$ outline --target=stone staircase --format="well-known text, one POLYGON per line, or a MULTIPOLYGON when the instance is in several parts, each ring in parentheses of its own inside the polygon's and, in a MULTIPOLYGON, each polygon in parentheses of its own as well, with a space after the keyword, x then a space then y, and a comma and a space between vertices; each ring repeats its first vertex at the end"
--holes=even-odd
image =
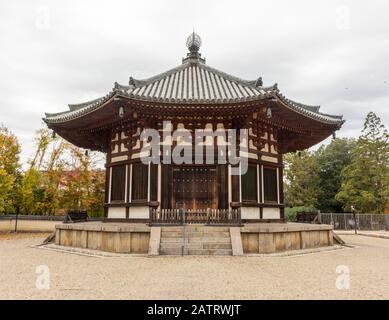
POLYGON ((161 234, 159 251, 159 255, 232 255, 232 246, 231 242, 230 229, 229 227, 194 225, 189 225, 185 226, 169 226, 161 228, 161 234))

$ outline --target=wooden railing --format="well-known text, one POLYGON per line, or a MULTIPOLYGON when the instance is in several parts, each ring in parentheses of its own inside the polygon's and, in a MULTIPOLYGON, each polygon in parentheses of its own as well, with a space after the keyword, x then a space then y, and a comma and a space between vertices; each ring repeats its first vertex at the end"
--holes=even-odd
POLYGON ((240 209, 203 209, 199 210, 191 209, 160 209, 150 208, 150 222, 153 224, 196 224, 219 225, 241 225, 241 218, 240 209))

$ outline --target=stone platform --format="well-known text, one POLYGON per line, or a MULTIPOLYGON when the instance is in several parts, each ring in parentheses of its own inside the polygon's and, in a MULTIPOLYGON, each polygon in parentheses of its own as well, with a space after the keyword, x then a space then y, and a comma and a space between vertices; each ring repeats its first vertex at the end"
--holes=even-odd
POLYGON ((148 253, 150 238, 150 232, 151 228, 145 224, 115 223, 91 222, 83 222, 81 223, 64 223, 56 225, 56 229, 55 244, 63 246, 68 246, 120 253, 148 253))
POLYGON ((55 241, 57 245, 91 249, 118 253, 158 255, 230 255, 259 254, 332 246, 334 241, 332 226, 326 225, 287 223, 260 223, 246 224, 242 226, 217 226, 197 225, 173 226, 152 226, 138 223, 85 222, 81 223, 65 223, 56 225, 56 234, 55 241))
POLYGON ((332 246, 334 241, 333 238, 333 225, 293 223, 269 223, 267 224, 247 224, 240 228, 243 249, 244 253, 271 253, 292 250, 296 250, 321 247, 332 246))

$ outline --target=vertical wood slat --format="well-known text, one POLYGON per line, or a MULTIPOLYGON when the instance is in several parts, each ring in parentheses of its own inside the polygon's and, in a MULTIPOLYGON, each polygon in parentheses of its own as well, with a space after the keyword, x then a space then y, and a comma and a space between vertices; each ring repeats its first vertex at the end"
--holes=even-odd
POLYGON ((174 224, 181 224, 185 221, 186 223, 193 224, 207 224, 211 225, 224 224, 230 224, 232 225, 241 223, 240 209, 220 209, 194 210, 190 209, 186 210, 176 209, 150 209, 150 217, 151 223, 174 224))

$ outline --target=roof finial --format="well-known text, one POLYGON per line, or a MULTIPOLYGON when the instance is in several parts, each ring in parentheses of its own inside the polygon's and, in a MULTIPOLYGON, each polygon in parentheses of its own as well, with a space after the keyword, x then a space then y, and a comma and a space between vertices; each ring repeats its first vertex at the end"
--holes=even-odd
POLYGON ((194 32, 194 28, 193 31, 189 36, 187 39, 186 44, 188 48, 191 53, 195 53, 199 52, 200 47, 202 43, 200 36, 194 32))
POLYGON ((194 27, 192 32, 188 37, 186 43, 188 50, 189 48, 189 53, 187 53, 187 57, 183 59, 183 63, 190 61, 190 62, 195 63, 202 62, 200 63, 205 63, 205 59, 201 58, 201 54, 199 52, 200 46, 201 48, 202 41, 199 35, 195 33, 194 29, 194 27))

